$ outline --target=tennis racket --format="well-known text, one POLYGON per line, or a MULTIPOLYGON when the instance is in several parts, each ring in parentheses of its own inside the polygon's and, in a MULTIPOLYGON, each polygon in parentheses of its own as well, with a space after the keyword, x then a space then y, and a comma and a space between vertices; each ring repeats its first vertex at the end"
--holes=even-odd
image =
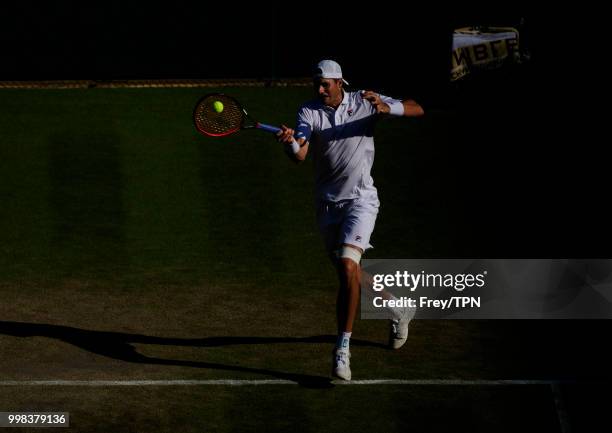
POLYGON ((281 129, 277 127, 257 122, 251 118, 243 107, 233 98, 224 94, 217 93, 206 95, 199 100, 196 105, 193 112, 193 119, 197 131, 208 136, 219 137, 227 136, 243 129, 260 129, 268 132, 275 133, 279 132, 281 129))

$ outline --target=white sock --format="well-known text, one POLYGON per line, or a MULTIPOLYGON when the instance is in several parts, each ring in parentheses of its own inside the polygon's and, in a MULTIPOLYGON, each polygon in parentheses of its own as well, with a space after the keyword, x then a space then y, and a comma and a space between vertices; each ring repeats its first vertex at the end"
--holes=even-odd
POLYGON ((338 336, 337 342, 336 344, 336 348, 348 351, 349 350, 350 338, 352 334, 352 332, 343 332, 342 334, 338 336))

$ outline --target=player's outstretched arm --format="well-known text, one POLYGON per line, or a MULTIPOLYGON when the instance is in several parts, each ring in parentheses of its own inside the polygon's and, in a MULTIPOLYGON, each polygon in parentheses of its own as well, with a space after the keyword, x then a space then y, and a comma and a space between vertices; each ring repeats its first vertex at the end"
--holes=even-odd
POLYGON ((397 116, 414 117, 422 116, 425 113, 423 109, 416 101, 409 99, 402 101, 395 100, 379 94, 375 92, 367 90, 362 92, 362 97, 370 102, 375 108, 377 113, 382 114, 392 114, 397 116), (391 105, 397 105, 392 108, 391 105))
POLYGON ((297 141, 294 137, 294 130, 284 125, 281 125, 281 131, 277 133, 277 140, 285 145, 286 152, 293 161, 297 163, 304 161, 308 150, 308 143, 305 138, 298 138, 297 141))

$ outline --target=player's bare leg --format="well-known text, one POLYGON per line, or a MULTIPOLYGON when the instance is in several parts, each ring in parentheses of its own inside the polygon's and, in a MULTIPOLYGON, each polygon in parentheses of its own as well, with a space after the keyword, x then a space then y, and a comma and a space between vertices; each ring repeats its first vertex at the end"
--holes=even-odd
POLYGON ((336 376, 349 381, 351 377, 349 361, 350 354, 349 349, 349 344, 354 322, 356 317, 359 303, 361 270, 359 263, 360 258, 363 251, 359 248, 345 243, 337 263, 337 268, 340 285, 338 293, 336 309, 337 309, 337 319, 338 339, 336 347, 334 351, 334 367, 333 374, 336 376))
POLYGON ((337 311, 338 329, 338 333, 347 332, 352 332, 353 327, 359 305, 361 269, 359 264, 349 258, 340 258, 339 268, 338 270, 340 282, 340 287, 338 295, 337 311))

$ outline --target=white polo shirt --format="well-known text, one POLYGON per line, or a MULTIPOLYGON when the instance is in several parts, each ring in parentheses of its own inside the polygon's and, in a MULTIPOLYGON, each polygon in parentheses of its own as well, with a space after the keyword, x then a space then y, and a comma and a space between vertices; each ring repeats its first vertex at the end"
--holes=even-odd
MULTIPOLYGON (((375 123, 377 116, 374 106, 361 96, 362 91, 345 92, 341 104, 335 109, 324 105, 318 100, 309 101, 301 106, 297 115, 296 139, 305 138, 309 143, 309 153, 313 154, 315 173, 315 196, 317 201, 327 201, 336 202, 342 200, 361 198, 377 200, 377 193, 371 173, 374 157, 374 141, 373 136, 375 123)), ((380 95, 381 99, 387 103, 400 102, 395 99, 380 95)))

